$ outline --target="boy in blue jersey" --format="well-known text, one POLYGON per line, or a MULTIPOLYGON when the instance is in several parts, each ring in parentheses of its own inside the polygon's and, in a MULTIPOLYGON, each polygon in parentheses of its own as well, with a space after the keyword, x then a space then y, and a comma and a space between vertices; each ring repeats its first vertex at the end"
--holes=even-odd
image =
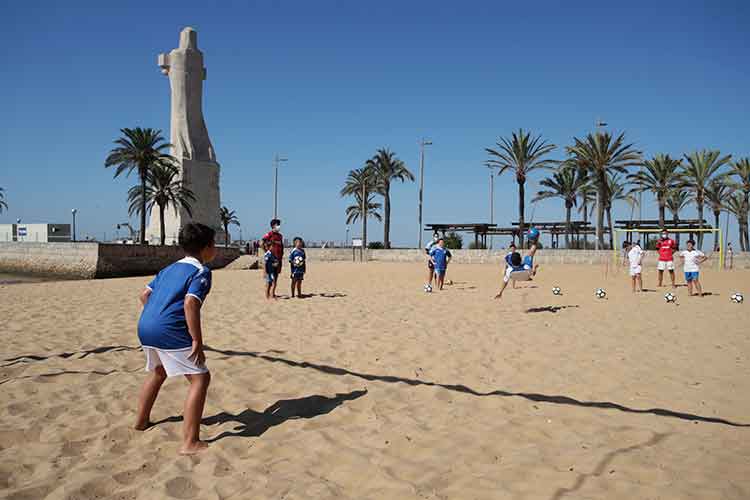
POLYGON ((445 242, 443 238, 439 238, 436 245, 432 247, 429 253, 431 261, 433 265, 437 284, 439 290, 443 289, 445 276, 448 264, 452 256, 449 250, 445 249, 445 242))
POLYGON ((294 248, 290 254, 289 259, 291 271, 291 295, 293 299, 295 296, 295 287, 298 298, 302 298, 301 286, 306 270, 306 255, 303 249, 304 245, 304 242, 301 237, 295 237, 293 241, 294 248))
POLYGON ((146 357, 146 370, 151 372, 140 392, 135 430, 146 430, 150 425, 150 414, 161 387, 167 377, 185 375, 190 385, 184 409, 183 440, 179 454, 194 454, 206 448, 208 444, 199 440, 200 423, 210 380, 210 374, 205 364, 200 313, 201 307, 211 288, 211 271, 204 265, 216 256, 215 231, 204 224, 189 223, 180 230, 178 241, 187 256, 162 270, 147 286, 140 296, 143 309, 138 325, 138 336, 146 357))
POLYGON ((530 248, 526 256, 522 257, 520 253, 514 252, 510 254, 509 259, 505 258, 508 265, 504 273, 503 284, 499 292, 495 297, 495 299, 501 299, 504 291, 511 278, 512 273, 520 271, 529 271, 531 277, 535 276, 539 268, 538 264, 534 264, 533 260, 537 249, 536 243, 533 243, 530 248))
POLYGON ((268 300, 277 298, 276 291, 277 282, 280 263, 278 259, 273 253, 272 249, 273 243, 267 239, 263 239, 263 247, 265 251, 264 258, 264 266, 266 287, 265 288, 266 299, 268 300))

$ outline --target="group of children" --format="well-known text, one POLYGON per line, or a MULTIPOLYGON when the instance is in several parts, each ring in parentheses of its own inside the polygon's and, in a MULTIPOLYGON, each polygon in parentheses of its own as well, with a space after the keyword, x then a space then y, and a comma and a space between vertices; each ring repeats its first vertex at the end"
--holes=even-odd
MULTIPOLYGON (((138 325, 138 336, 146 358, 146 370, 150 372, 140 391, 135 429, 144 430, 151 426, 150 413, 166 377, 184 375, 190 384, 185 404, 181 454, 195 454, 208 446, 199 439, 200 424, 211 376, 206 365, 201 324, 201 309, 211 289, 211 272, 206 265, 216 256, 215 231, 209 227, 198 223, 188 223, 179 232, 179 243, 186 254, 184 258, 163 269, 146 287, 140 297, 143 309, 138 325)), ((271 230, 263 239, 266 298, 275 298, 276 283, 282 267, 283 241, 280 231, 281 220, 271 220, 271 230)), ((538 230, 531 240, 531 246, 523 258, 513 245, 507 255, 502 287, 495 298, 500 300, 509 281, 528 280, 537 274, 538 266, 533 262, 537 251, 538 230)), ((436 234, 425 250, 428 256, 429 284, 436 278, 437 287, 442 290, 451 254, 445 247, 445 240, 436 234)), ((694 242, 689 240, 685 251, 680 252, 690 295, 703 293, 699 278, 699 265, 708 258, 694 247, 694 242)), ((290 256, 292 296, 301 296, 301 285, 306 269, 306 263, 303 240, 297 236, 290 256)), ((668 271, 675 287, 673 258, 677 245, 664 231, 657 246, 659 253, 659 283, 661 286, 664 270, 668 271)), ((642 289, 641 275, 644 252, 637 243, 625 242, 634 292, 642 289)))
MULTIPOLYGON (((699 277, 700 265, 708 259, 703 252, 695 248, 695 243, 692 239, 687 241, 687 248, 678 254, 682 261, 684 274, 690 296, 702 296, 703 292, 699 277)), ((659 288, 663 285, 664 270, 669 272, 672 287, 676 288, 674 265, 674 257, 677 250, 677 244, 669 235, 667 231, 663 231, 657 243, 656 248, 659 256, 657 266, 659 288)), ((628 264, 633 293, 643 291, 642 278, 642 264, 645 253, 638 243, 625 241, 623 245, 625 256, 623 264, 628 264)))

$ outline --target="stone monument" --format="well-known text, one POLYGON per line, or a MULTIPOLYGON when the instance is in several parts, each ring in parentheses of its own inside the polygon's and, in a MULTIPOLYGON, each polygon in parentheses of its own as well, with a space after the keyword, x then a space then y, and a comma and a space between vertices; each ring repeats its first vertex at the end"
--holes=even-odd
MULTIPOLYGON (((171 100, 170 141, 172 145, 172 154, 178 161, 182 184, 192 190, 197 200, 191 204, 192 218, 185 210, 169 207, 165 212, 166 244, 176 243, 180 227, 186 222, 193 221, 205 224, 217 230, 217 242, 224 239, 219 217, 220 203, 219 175, 220 169, 207 130, 203 116, 202 105, 203 81, 206 77, 206 70, 203 64, 203 55, 197 44, 197 33, 193 28, 187 27, 180 32, 179 47, 167 53, 158 55, 158 64, 163 74, 168 75, 171 89, 171 100)), ((147 238, 150 243, 158 243, 160 235, 159 211, 153 209, 147 231, 147 238)))

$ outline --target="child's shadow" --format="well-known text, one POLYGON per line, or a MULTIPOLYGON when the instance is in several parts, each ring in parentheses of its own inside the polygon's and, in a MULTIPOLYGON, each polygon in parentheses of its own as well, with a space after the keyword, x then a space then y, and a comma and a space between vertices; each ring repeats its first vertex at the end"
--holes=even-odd
MULTIPOLYGON (((201 423, 205 425, 216 425, 233 422, 237 424, 232 431, 226 431, 206 441, 213 442, 229 437, 258 437, 274 426, 280 425, 291 419, 307 419, 327 414, 345 402, 357 399, 367 394, 367 390, 361 390, 329 397, 315 395, 297 399, 281 400, 270 406, 261 413, 248 408, 236 414, 223 411, 212 416, 204 417, 201 423)), ((156 425, 166 422, 179 422, 183 420, 182 416, 173 416, 154 423, 156 425)))
POLYGON ((563 309, 574 308, 579 308, 579 305, 565 305, 561 306, 549 306, 529 308, 524 312, 529 313, 534 313, 547 312, 556 313, 563 309))
POLYGON ((315 294, 310 294, 304 297, 312 297, 333 298, 342 298, 347 296, 346 294, 338 292, 321 292, 323 293, 315 294))

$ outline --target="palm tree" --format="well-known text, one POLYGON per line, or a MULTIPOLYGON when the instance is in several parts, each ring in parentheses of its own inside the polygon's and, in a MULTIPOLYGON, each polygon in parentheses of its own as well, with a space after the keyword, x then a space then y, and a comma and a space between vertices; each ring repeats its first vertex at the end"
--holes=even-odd
POLYGON ((614 235, 614 227, 611 214, 612 206, 615 201, 624 201, 632 207, 637 206, 638 201, 631 191, 626 189, 627 185, 623 180, 619 173, 615 173, 607 172, 607 189, 605 201, 605 210, 609 232, 610 247, 612 247, 614 235))
POLYGON ((229 241, 230 240, 229 233, 229 225, 241 226, 238 218, 235 214, 234 210, 229 210, 226 206, 222 206, 220 209, 219 215, 221 223, 224 229, 225 237, 225 247, 228 247, 229 241))
POLYGON ((0 188, 0 212, 1 214, 3 210, 7 210, 8 208, 7 202, 5 200, 4 188, 0 188))
MULTIPOLYGON (((738 179, 737 188, 742 191, 744 202, 744 215, 740 215, 745 219, 745 227, 747 227, 748 219, 748 212, 750 212, 750 158, 745 157, 732 163, 729 174, 737 177, 738 179)), ((740 244, 744 247, 746 251, 750 250, 750 236, 746 230, 744 234, 741 237, 741 241, 744 237, 744 241, 740 244)))
POLYGON ((598 248, 604 248, 604 217, 606 205, 607 187, 607 172, 626 172, 627 167, 642 165, 641 152, 633 148, 633 143, 625 144, 624 133, 614 138, 609 132, 599 132, 589 135, 583 140, 574 137, 574 145, 566 148, 569 154, 575 159, 576 163, 583 166, 589 171, 597 189, 597 220, 596 235, 598 248))
POLYGON ((378 193, 382 195, 384 199, 384 248, 390 248, 390 229, 391 209, 390 188, 393 181, 398 180, 402 182, 409 181, 414 181, 415 177, 408 169, 404 163, 396 157, 394 153, 387 149, 377 149, 376 155, 366 163, 372 168, 378 184, 378 193))
POLYGON ((371 201, 370 193, 378 192, 379 183, 371 165, 367 162, 364 167, 358 169, 354 169, 349 172, 344 186, 340 192, 340 196, 354 196, 360 208, 360 216, 362 223, 362 231, 363 247, 367 248, 367 220, 370 215, 381 221, 381 217, 370 213, 369 204, 371 201), (367 200, 368 206, 365 206, 363 200, 367 200))
MULTIPOLYGON (((705 197, 710 206, 715 218, 715 228, 720 230, 720 218, 721 212, 725 210, 727 201, 734 191, 734 186, 722 178, 713 178, 710 182, 705 191, 705 197)), ((714 248, 718 248, 719 244, 719 235, 716 231, 714 234, 714 248)))
POLYGON ((635 184, 633 191, 638 192, 650 191, 654 193, 657 201, 659 213, 659 227, 663 229, 666 223, 666 216, 665 215, 668 195, 671 191, 679 186, 681 181, 680 171, 681 163, 680 159, 673 159, 667 154, 657 154, 651 159, 644 162, 643 167, 638 172, 627 175, 629 181, 635 184))
POLYGON ((736 192, 727 199, 726 206, 727 210, 735 216, 738 223, 740 247, 741 252, 750 251, 750 246, 747 245, 748 233, 748 223, 747 214, 748 210, 743 193, 739 192, 736 192))
MULTIPOLYGON (((703 212, 706 188, 711 180, 718 174, 721 167, 730 161, 732 155, 726 155, 722 157, 720 151, 716 150, 712 151, 702 150, 684 156, 686 163, 683 167, 682 171, 682 175, 684 179, 684 187, 693 193, 698 212, 699 228, 703 230, 703 212)), ((698 238, 698 249, 701 249, 703 240, 703 233, 699 231, 698 238)))
POLYGON ((536 202, 544 199, 555 198, 559 198, 563 200, 566 211, 566 233, 565 238, 566 248, 571 248, 570 237, 572 232, 571 217, 571 210, 577 204, 577 200, 581 187, 587 180, 579 175, 575 169, 568 166, 563 166, 551 176, 540 181, 540 185, 549 189, 539 191, 532 202, 536 202))
POLYGON ((125 172, 127 177, 135 169, 141 182, 141 207, 139 212, 141 217, 140 226, 141 244, 146 244, 146 231, 147 197, 146 193, 148 172, 157 165, 166 163, 171 165, 175 163, 175 159, 163 151, 171 146, 161 135, 161 130, 156 130, 149 128, 144 129, 137 127, 133 129, 125 128, 121 129, 122 136, 113 142, 118 146, 111 150, 105 161, 105 167, 116 166, 114 178, 125 172))
MULTIPOLYGON (((692 195, 680 187, 677 187, 670 192, 667 197, 666 202, 667 207, 672 214, 673 225, 676 227, 680 219, 679 214, 682 211, 692 202, 692 195)), ((680 244, 680 233, 678 232, 676 236, 676 241, 678 248, 680 244)))
POLYGON ((379 221, 383 220, 378 210, 383 206, 379 203, 375 202, 375 195, 368 195, 367 207, 363 207, 362 196, 360 193, 355 193, 354 196, 355 200, 355 204, 351 205, 346 208, 346 224, 351 224, 357 221, 358 219, 363 218, 363 213, 366 213, 367 217, 372 217, 379 221))
MULTIPOLYGON (((583 180, 579 190, 578 196, 581 202, 579 208, 579 212, 582 215, 584 226, 588 226, 589 218, 593 214, 596 201, 596 189, 587 171, 579 168, 578 173, 583 180)), ((584 240, 583 249, 587 249, 588 240, 588 236, 585 230, 583 236, 584 240)))
POLYGON ((155 204, 159 207, 160 227, 160 243, 164 246, 166 236, 164 212, 170 204, 176 212, 180 209, 184 209, 188 215, 192 217, 191 204, 197 200, 194 194, 189 188, 184 187, 180 178, 178 168, 165 162, 158 162, 147 172, 145 196, 141 185, 134 186, 128 191, 129 209, 129 215, 140 214, 144 206, 149 213, 155 204))
POLYGON ((485 165, 499 168, 498 176, 507 171, 515 175, 519 193, 519 238, 520 246, 523 247, 525 207, 525 185, 528 175, 535 170, 551 167, 557 163, 552 159, 542 159, 557 147, 553 144, 549 144, 539 135, 533 138, 530 133, 519 128, 518 133, 514 132, 510 138, 501 138, 496 144, 499 149, 486 148, 485 150, 491 158, 485 161, 485 165))

